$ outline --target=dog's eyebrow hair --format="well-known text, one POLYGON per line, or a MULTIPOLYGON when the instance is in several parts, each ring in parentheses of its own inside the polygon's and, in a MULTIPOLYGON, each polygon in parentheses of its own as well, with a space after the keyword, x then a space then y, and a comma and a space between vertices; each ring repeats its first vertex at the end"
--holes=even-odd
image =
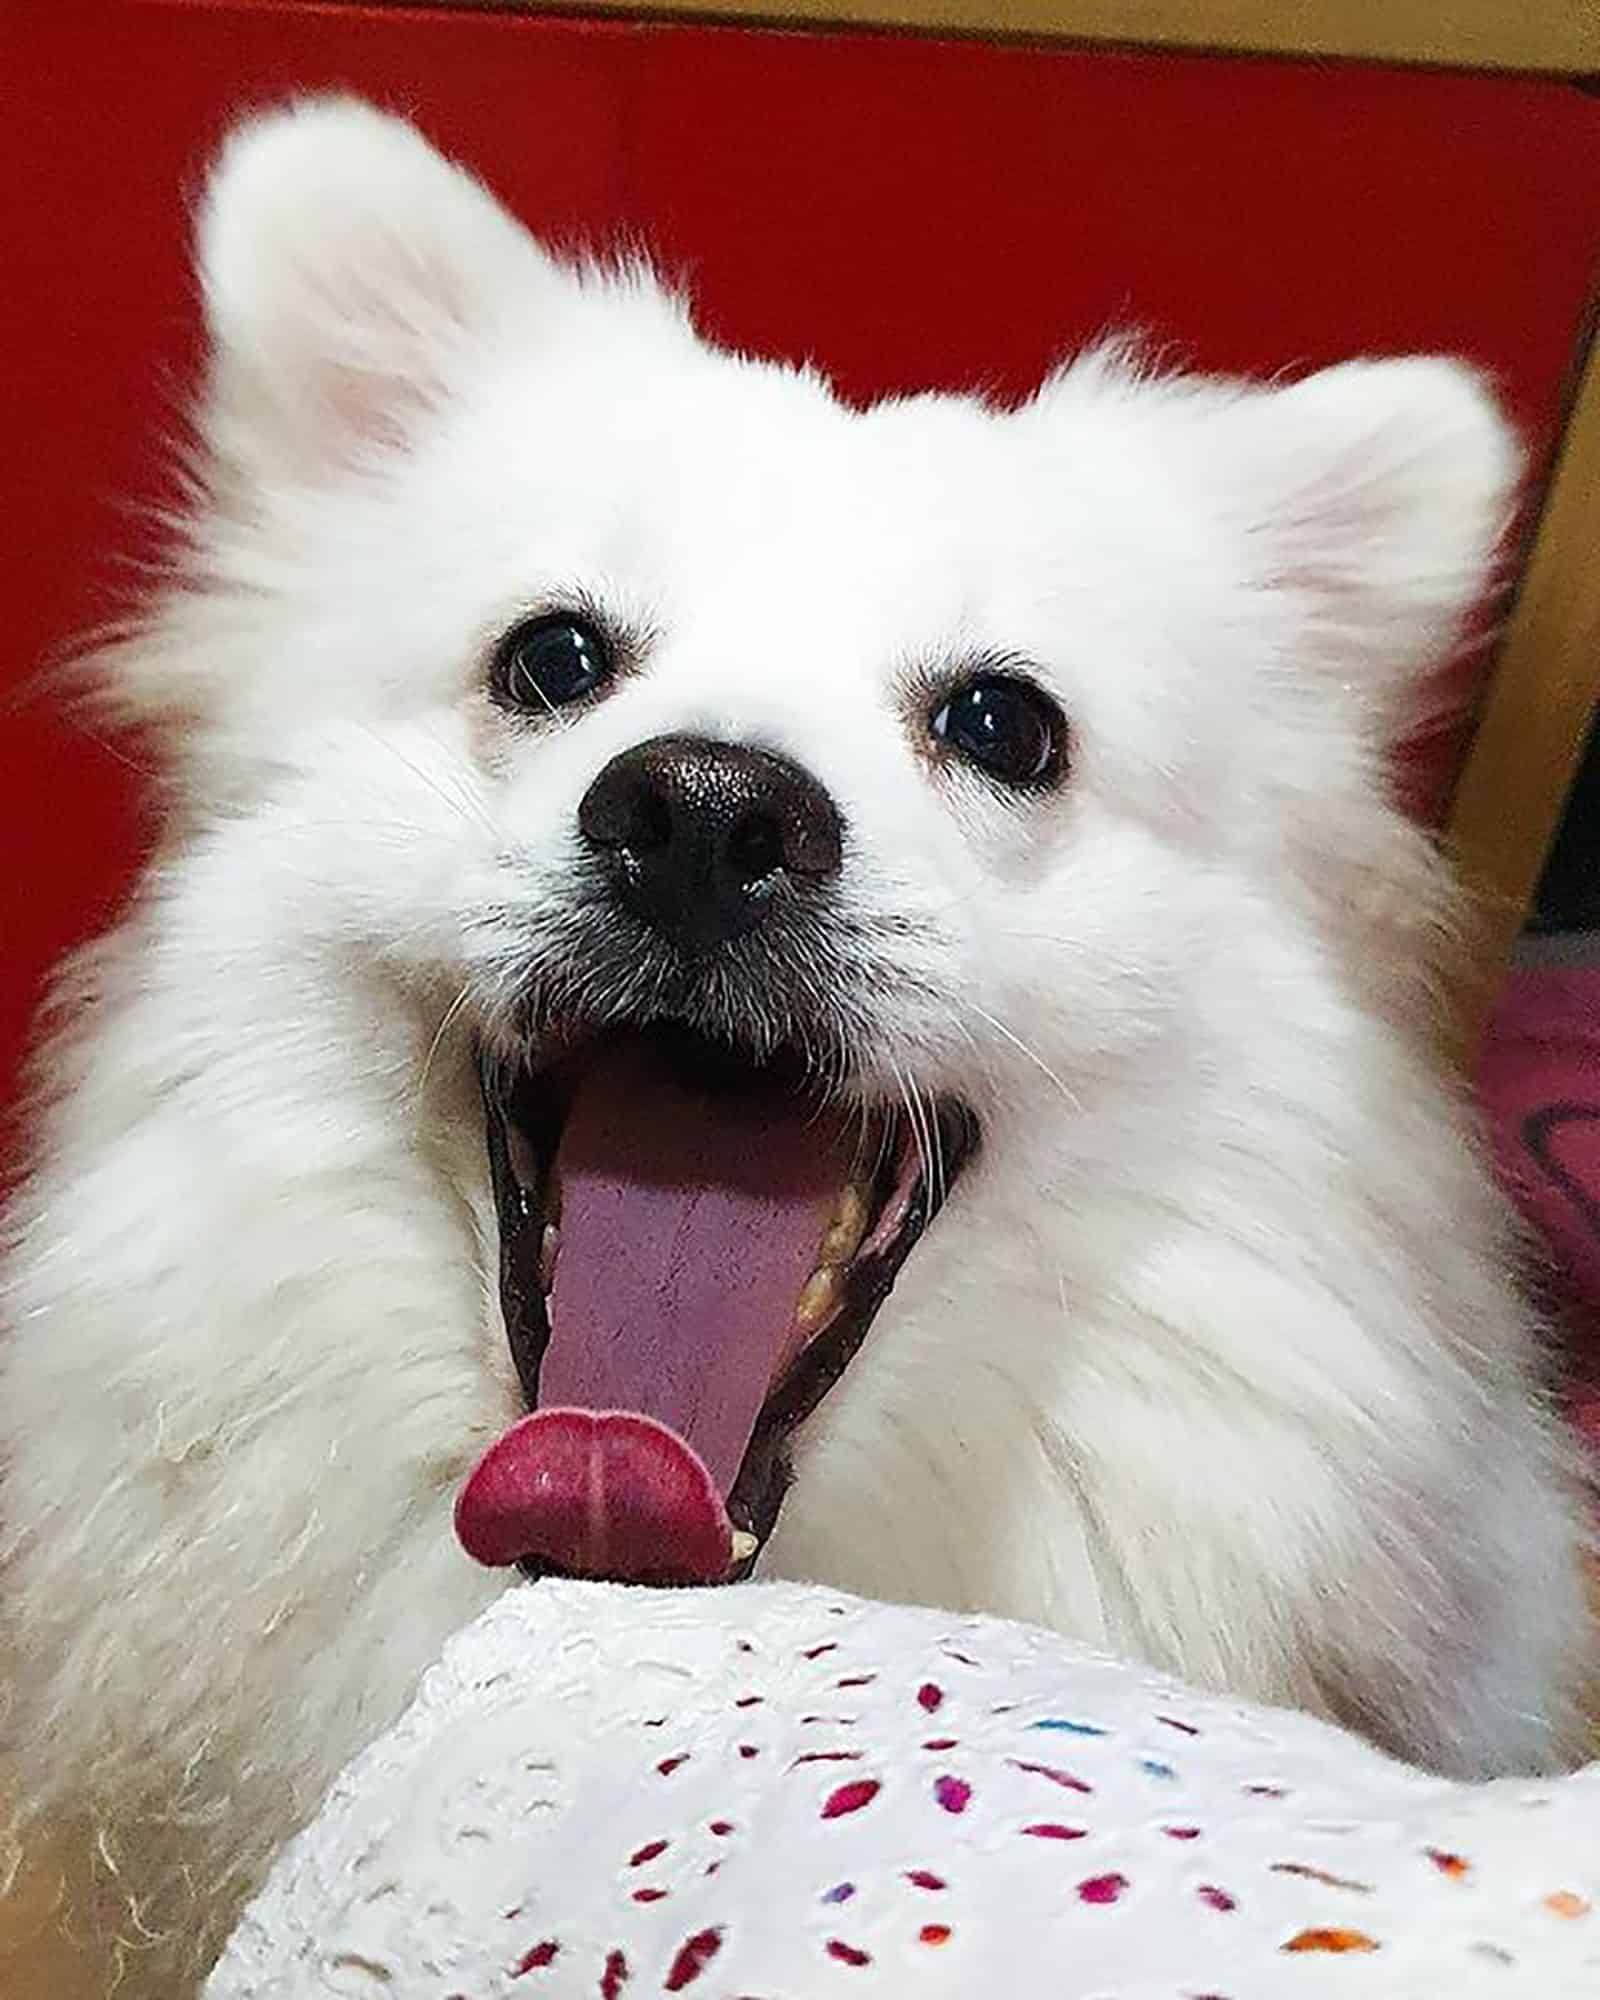
POLYGON ((595 588, 580 585, 572 608, 580 611, 600 627, 626 657, 618 664, 636 668, 660 642, 663 634, 663 623, 658 616, 647 610, 610 602, 595 588))
POLYGON ((1049 692, 1043 669, 1033 657, 1019 649, 962 642, 946 648, 921 648, 902 657, 895 667, 896 677, 938 687, 975 673, 1000 673, 1037 685, 1042 692, 1049 692))
POLYGON ((646 609, 629 607, 618 601, 623 593, 611 594, 592 584, 576 584, 568 586, 555 585, 542 594, 550 602, 538 608, 576 613, 598 627, 615 650, 615 665, 620 672, 638 671, 663 637, 661 620, 646 609))
POLYGON ((975 676, 994 673, 1025 684, 1052 701, 1060 701, 1036 660, 1019 650, 962 643, 946 651, 924 648, 900 658, 892 672, 892 691, 904 719, 909 725, 928 704, 952 694, 961 683, 975 676))

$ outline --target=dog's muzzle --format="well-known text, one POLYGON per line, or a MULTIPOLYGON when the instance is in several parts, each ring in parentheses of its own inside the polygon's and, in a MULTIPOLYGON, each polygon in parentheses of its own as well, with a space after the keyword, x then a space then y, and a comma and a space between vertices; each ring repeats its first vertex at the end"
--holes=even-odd
POLYGON ((791 1030, 830 982, 826 955, 845 847, 843 818, 823 787, 796 763, 764 749, 668 734, 624 751, 603 768, 580 803, 577 826, 588 861, 585 946, 561 971, 567 1004, 546 1004, 520 1064, 483 1063, 487 1145, 500 1229, 500 1292, 506 1332, 529 1412, 486 1452, 459 1495, 456 1527, 467 1552, 488 1563, 631 1581, 716 1582, 745 1572, 774 1523, 789 1481, 789 1440, 849 1365, 903 1265, 976 1146, 977 1120, 959 1100, 886 1105, 839 1094, 840 1072, 791 1030))

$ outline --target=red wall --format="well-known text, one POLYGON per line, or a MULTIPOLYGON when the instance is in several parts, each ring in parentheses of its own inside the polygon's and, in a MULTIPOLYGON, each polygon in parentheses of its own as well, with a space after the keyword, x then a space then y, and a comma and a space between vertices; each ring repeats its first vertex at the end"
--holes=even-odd
POLYGON ((1548 439, 1600 228, 1600 100, 1567 85, 1367 69, 589 22, 437 9, 145 0, 13 0, 0 21, 0 74, 20 82, 1 121, 10 397, 0 516, 8 631, 0 699, 0 1102, 8 1096, 26 1019, 49 961, 116 905, 138 851, 138 773, 71 723, 33 670, 124 602, 155 539, 133 506, 162 494, 162 444, 193 366, 196 328, 185 258, 185 201, 221 128, 238 109, 302 88, 353 87, 415 114, 432 135, 470 160, 539 229, 572 237, 640 236, 694 279, 709 330, 736 344, 821 360, 855 396, 911 385, 1027 387, 1060 349, 1115 321, 1145 324, 1202 366, 1263 371, 1368 351, 1442 348, 1470 354, 1495 370, 1517 415, 1548 439))

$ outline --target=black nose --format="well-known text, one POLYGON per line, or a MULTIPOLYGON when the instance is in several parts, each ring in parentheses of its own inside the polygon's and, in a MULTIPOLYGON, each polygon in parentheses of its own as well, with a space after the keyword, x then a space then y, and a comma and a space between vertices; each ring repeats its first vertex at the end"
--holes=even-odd
POLYGON ((702 949, 738 938, 764 921, 789 881, 820 883, 839 873, 843 832, 838 812, 819 783, 795 763, 763 750, 686 735, 653 738, 618 755, 599 773, 579 806, 581 835, 609 864, 616 894, 634 914, 681 945, 702 949))

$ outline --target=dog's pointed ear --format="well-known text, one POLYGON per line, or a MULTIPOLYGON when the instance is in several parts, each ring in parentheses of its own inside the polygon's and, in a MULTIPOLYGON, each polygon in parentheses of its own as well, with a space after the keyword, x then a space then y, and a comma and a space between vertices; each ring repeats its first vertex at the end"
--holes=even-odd
POLYGON ((205 191, 198 226, 198 261, 212 355, 206 422, 212 449, 248 476, 312 482, 403 442, 420 414, 448 397, 456 368, 519 315, 567 289, 571 281, 479 183, 434 150, 413 127, 353 98, 317 98, 266 114, 239 127, 225 145, 205 191))
POLYGON ((1246 463, 1225 452, 1220 461, 1251 513, 1245 525, 1260 562, 1258 580, 1290 598, 1295 615, 1294 651, 1310 665, 1321 665, 1386 707, 1450 654, 1466 615, 1483 594, 1512 511, 1521 453, 1483 380, 1470 367, 1442 358, 1343 363, 1285 387, 1247 394, 1230 414, 1246 463))

